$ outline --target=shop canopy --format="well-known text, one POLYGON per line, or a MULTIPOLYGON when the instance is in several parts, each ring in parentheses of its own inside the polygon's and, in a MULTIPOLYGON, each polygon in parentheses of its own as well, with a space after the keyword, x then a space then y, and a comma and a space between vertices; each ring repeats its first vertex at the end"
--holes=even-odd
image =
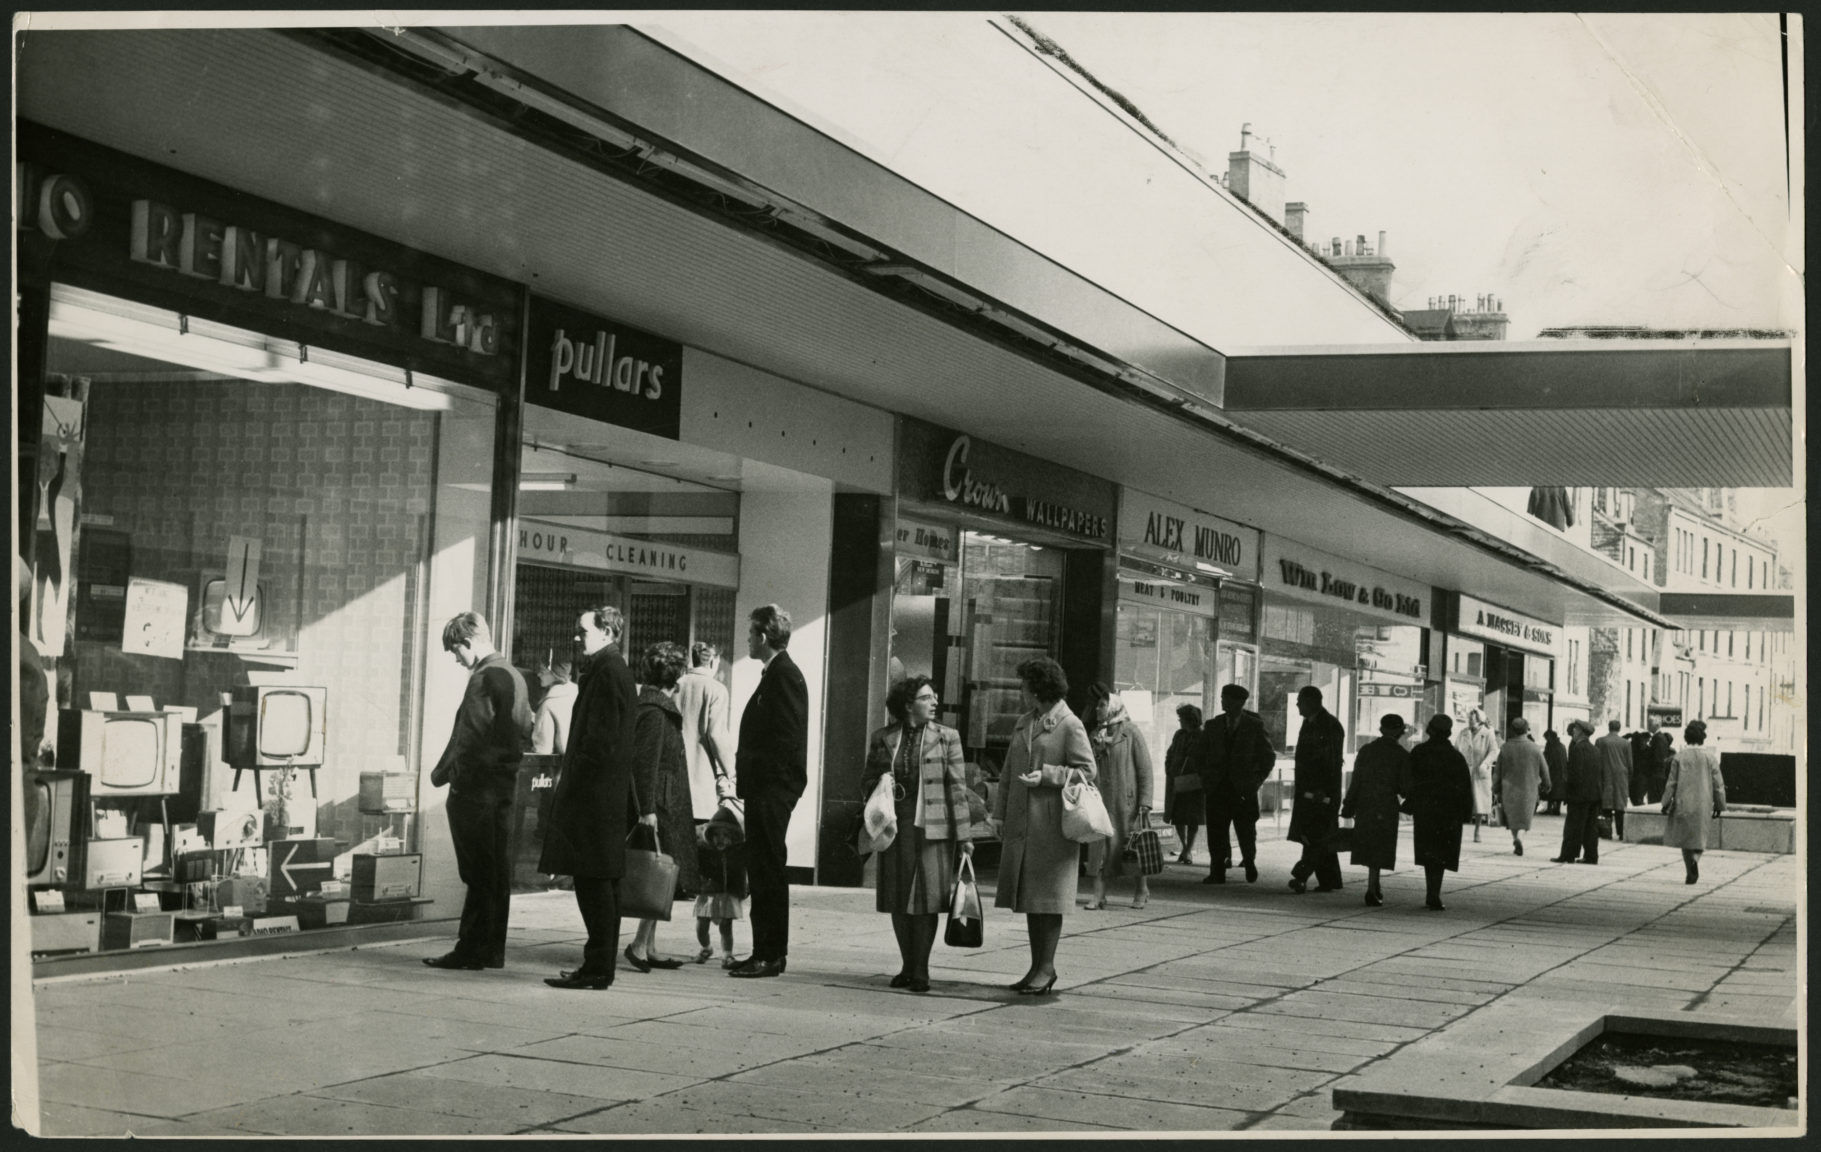
MULTIPOLYGON (((1677 625, 1660 611, 1661 591, 1602 558, 1567 546, 1535 551, 1393 488, 1429 477, 1379 469, 1386 460, 1421 459, 1432 441, 1459 441, 1437 457, 1473 465, 1472 483, 1643 483, 1608 446, 1582 437, 1587 461, 1616 467, 1563 480, 1546 439, 1592 415, 1581 399, 1526 384, 1529 362, 1577 382, 1616 372, 1631 385, 1602 393, 1649 429, 1671 428, 1666 456, 1711 390, 1683 379, 1690 372, 1723 384, 1729 409, 1753 414, 1767 444, 1753 447, 1754 483, 1789 483, 1789 347, 1765 350, 1509 348, 1506 356, 1428 352, 1359 293, 1219 188, 1204 188, 1220 244, 1261 252, 1206 323, 1149 309, 914 185, 887 167, 640 31, 623 26, 360 32, 174 31, 32 33, 18 80, 19 115, 489 271, 638 326, 876 407, 952 427, 1429 584, 1568 625, 1677 625), (1351 419, 1345 397, 1387 387, 1461 432, 1400 432, 1400 450, 1372 458, 1311 424, 1267 431, 1260 395, 1282 390, 1305 414, 1321 395, 1351 419), (1529 406, 1533 443, 1475 443, 1483 412, 1449 398, 1448 372, 1465 394, 1529 406), (1289 354, 1223 354, 1219 349, 1281 343, 1285 300, 1316 351, 1297 349, 1314 384, 1298 386, 1289 354), (1639 381, 1671 368, 1682 375, 1660 390, 1639 381), (208 77, 210 99, 195 99, 197 76, 208 77)), ((1742 483, 1737 462, 1714 450, 1703 484, 1742 483)))

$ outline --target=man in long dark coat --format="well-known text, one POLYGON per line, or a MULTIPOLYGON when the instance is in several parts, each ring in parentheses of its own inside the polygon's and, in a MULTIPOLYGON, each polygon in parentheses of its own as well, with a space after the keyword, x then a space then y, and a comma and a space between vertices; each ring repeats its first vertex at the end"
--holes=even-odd
POLYGON ((456 946, 446 955, 422 960, 430 968, 464 970, 504 967, 511 883, 510 820, 518 766, 531 739, 532 719, 524 678, 505 656, 494 649, 487 621, 474 612, 464 612, 451 619, 443 629, 442 644, 470 674, 448 743, 431 775, 432 785, 449 787, 446 809, 459 875, 467 889, 456 946))
POLYGON ((1338 826, 1338 811, 1342 792, 1344 731, 1339 721, 1324 709, 1321 689, 1307 685, 1298 692, 1297 707, 1304 719, 1295 747, 1294 805, 1287 839, 1303 844, 1303 855, 1292 868, 1293 877, 1288 886, 1298 894, 1305 892, 1308 879, 1312 873, 1317 881, 1317 892, 1336 891, 1343 886, 1338 854, 1329 845, 1338 826))
MULTIPOLYGON (((601 990, 613 983, 620 928, 618 881, 624 874, 631 794, 630 760, 637 696, 632 675, 617 645, 625 625, 618 609, 603 605, 580 613, 576 633, 584 651, 561 774, 554 791, 539 864, 542 873, 573 876, 576 898, 588 934, 580 968, 544 981, 555 988, 601 990)), ((655 795, 640 796, 639 821, 656 826, 655 795)))
POLYGON ((1260 715, 1243 708, 1250 694, 1242 685, 1229 684, 1221 690, 1222 713, 1207 720, 1191 754, 1197 757, 1195 769, 1202 782, 1211 870, 1203 883, 1225 883, 1227 862, 1213 847, 1227 842, 1229 824, 1237 838, 1247 882, 1256 882, 1256 825, 1259 818, 1258 790, 1275 764, 1275 754, 1260 715))
POLYGON ((749 654, 766 665, 761 679, 742 716, 736 761, 737 795, 746 804, 746 839, 753 947, 749 958, 729 971, 731 976, 745 978, 780 976, 785 970, 788 948, 789 909, 786 834, 793 809, 806 786, 808 689, 804 677, 786 650, 792 633, 790 615, 773 603, 754 610, 749 619, 749 654))
POLYGON ((1646 783, 1645 802, 1655 805, 1661 801, 1666 787, 1670 761, 1673 757, 1673 737, 1661 728, 1661 720, 1652 716, 1648 721, 1650 740, 1649 776, 1646 783))
POLYGON ((1601 756, 1591 741, 1592 725, 1576 719, 1569 724, 1572 738, 1568 750, 1566 810, 1561 851, 1553 863, 1579 863, 1598 864, 1598 832, 1597 823, 1601 802, 1601 756))
POLYGON ((1389 713, 1380 720, 1381 737, 1363 746, 1356 755, 1352 778, 1339 814, 1354 821, 1351 864, 1368 867, 1368 888, 1363 902, 1372 906, 1383 905, 1380 870, 1394 869, 1400 822, 1400 800, 1411 791, 1411 759, 1400 740, 1407 725, 1401 716, 1389 713))

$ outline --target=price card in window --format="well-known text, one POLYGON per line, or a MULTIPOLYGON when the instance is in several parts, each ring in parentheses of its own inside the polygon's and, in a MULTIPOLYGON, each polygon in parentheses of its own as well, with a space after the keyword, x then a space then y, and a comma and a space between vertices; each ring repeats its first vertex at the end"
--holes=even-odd
POLYGON ((188 589, 183 585, 134 577, 128 582, 121 650, 129 654, 156 656, 182 660, 188 589))
POLYGON ((60 890, 51 889, 32 892, 34 907, 38 913, 62 913, 65 909, 64 893, 60 890))
POLYGON ((158 893, 144 892, 134 893, 134 904, 136 912, 156 912, 162 910, 158 893))
POLYGON ((243 916, 243 905, 224 905, 221 910, 222 917, 237 919, 243 916))

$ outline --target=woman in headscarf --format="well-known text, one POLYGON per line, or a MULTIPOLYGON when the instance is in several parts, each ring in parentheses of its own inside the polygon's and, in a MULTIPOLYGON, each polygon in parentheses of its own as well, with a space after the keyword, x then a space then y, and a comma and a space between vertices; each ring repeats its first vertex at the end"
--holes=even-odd
MULTIPOLYGON (((1152 765, 1144 739, 1130 719, 1122 698, 1098 681, 1090 687, 1090 735, 1099 775, 1098 785, 1113 827, 1113 836, 1090 843, 1087 868, 1095 884, 1087 909, 1105 909, 1107 881, 1122 877, 1126 869, 1123 856, 1130 835, 1148 823, 1152 794, 1152 765)), ((1148 884, 1143 872, 1134 867, 1136 886, 1132 907, 1140 910, 1148 904, 1148 884)))
POLYGON ((1450 740, 1453 719, 1443 712, 1432 717, 1426 726, 1427 739, 1411 751, 1411 787, 1406 804, 1414 819, 1413 840, 1415 862, 1424 868, 1427 891, 1425 905, 1429 910, 1442 911, 1441 888, 1444 870, 1458 871, 1462 828, 1473 814, 1473 785, 1465 758, 1450 740))
POLYGON ((1165 755, 1166 816, 1175 830, 1181 847, 1178 863, 1191 865, 1193 848, 1202 820, 1205 804, 1201 778, 1195 768, 1194 747, 1201 733, 1202 713, 1197 706, 1184 703, 1175 710, 1180 725, 1165 755))
POLYGON ((1662 808, 1667 818, 1663 842, 1665 846, 1682 849, 1686 872, 1685 883, 1693 886, 1699 879, 1698 860, 1706 845, 1710 822, 1725 810, 1725 792, 1718 755, 1704 746, 1708 728, 1702 720, 1692 720, 1684 729, 1684 745, 1670 760, 1662 808))

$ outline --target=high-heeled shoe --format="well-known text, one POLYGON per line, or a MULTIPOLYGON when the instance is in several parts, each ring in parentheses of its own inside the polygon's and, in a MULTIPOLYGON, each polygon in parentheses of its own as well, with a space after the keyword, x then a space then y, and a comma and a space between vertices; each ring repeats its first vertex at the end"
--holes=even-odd
POLYGON ((1148 893, 1135 896, 1131 906, 1134 909, 1144 909, 1148 903, 1148 893))
POLYGON ((652 972, 652 964, 644 958, 635 956, 629 944, 623 951, 623 955, 627 962, 635 969, 644 973, 652 972))
POLYGON ((1057 978, 1053 973, 1047 982, 1041 986, 1032 986, 1028 985, 1019 989, 1020 995, 1042 996, 1051 994, 1057 978))
POLYGON ((1092 899, 1084 905, 1084 910, 1104 910, 1106 906, 1105 899, 1101 898, 1097 900, 1092 899))
POLYGON ((1023 993, 1030 986, 1028 982, 1029 978, 1028 976, 1018 981, 1006 986, 1010 990, 1019 993, 1023 993))

